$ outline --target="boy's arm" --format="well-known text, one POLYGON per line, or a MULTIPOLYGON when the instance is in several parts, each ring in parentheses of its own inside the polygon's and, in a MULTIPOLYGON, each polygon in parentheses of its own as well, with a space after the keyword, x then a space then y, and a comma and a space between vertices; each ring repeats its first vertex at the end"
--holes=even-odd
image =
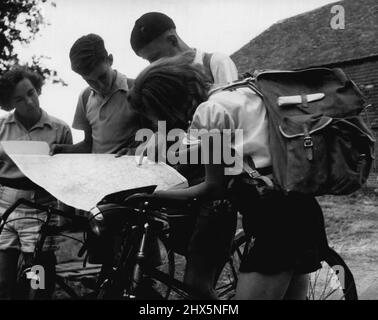
POLYGON ((211 139, 208 146, 201 148, 205 159, 209 159, 209 164, 205 164, 205 173, 206 171, 205 181, 199 184, 190 187, 185 189, 180 189, 164 191, 157 191, 153 194, 159 198, 169 199, 186 200, 190 200, 194 198, 201 199, 220 199, 224 197, 230 177, 225 176, 225 166, 222 164, 216 164, 212 163, 214 158, 213 153, 213 145, 211 139))
POLYGON ((90 129, 88 129, 84 131, 84 140, 78 143, 74 144, 56 144, 52 145, 50 152, 50 156, 59 153, 91 153, 92 149, 92 133, 90 129))
POLYGON ((205 199, 209 200, 222 199, 225 195, 226 188, 228 180, 224 173, 225 166, 219 165, 205 165, 206 171, 206 177, 205 181, 197 185, 184 189, 180 189, 164 191, 156 191, 154 194, 156 197, 164 199, 191 200, 195 198, 200 199, 205 199))
POLYGON ((89 88, 84 89, 79 96, 72 126, 74 129, 83 130, 84 132, 84 140, 78 143, 74 144, 65 143, 63 144, 56 144, 51 147, 50 154, 51 155, 59 153, 91 153, 92 149, 92 131, 91 126, 86 116, 87 112, 87 105, 90 92, 89 88))

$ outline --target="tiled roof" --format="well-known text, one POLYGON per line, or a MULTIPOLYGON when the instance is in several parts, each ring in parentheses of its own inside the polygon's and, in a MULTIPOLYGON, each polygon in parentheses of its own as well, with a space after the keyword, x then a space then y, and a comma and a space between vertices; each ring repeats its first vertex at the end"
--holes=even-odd
POLYGON ((330 4, 314 10, 278 22, 259 35, 231 56, 241 72, 250 71, 257 69, 295 69, 313 66, 318 66, 347 61, 378 55, 378 0, 345 0, 330 4), (335 14, 330 12, 333 5, 342 5, 345 10, 345 29, 332 29, 330 23, 335 14))

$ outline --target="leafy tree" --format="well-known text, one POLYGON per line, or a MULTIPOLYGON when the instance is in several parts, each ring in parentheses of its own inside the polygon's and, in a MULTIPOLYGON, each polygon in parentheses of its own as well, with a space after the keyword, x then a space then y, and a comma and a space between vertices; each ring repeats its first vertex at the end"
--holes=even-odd
MULTIPOLYGON (((0 74, 8 70, 15 64, 21 64, 15 48, 18 44, 23 45, 30 43, 40 31, 42 27, 49 25, 42 14, 42 10, 45 5, 57 6, 50 0, 0 0, 0 74)), ((47 68, 43 64, 43 60, 49 57, 40 55, 31 57, 31 61, 27 62, 27 66, 41 74, 45 79, 49 79, 53 83, 60 83, 66 85, 64 81, 60 78, 55 70, 47 68)))

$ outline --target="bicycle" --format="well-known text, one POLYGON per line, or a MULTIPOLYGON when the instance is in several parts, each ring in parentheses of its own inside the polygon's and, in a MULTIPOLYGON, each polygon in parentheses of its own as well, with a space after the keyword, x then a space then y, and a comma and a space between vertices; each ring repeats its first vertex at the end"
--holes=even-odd
MULTIPOLYGON (((67 227, 50 226, 49 222, 53 214, 72 220, 72 224, 81 229, 86 234, 90 234, 90 225, 87 218, 80 216, 68 214, 51 206, 45 206, 23 199, 19 199, 6 210, 3 214, 0 221, 0 234, 8 221, 9 222, 8 218, 13 211, 19 206, 23 205, 47 213, 47 217, 40 229, 40 234, 36 244, 33 259, 32 266, 38 264, 39 258, 45 241, 48 236, 54 236, 58 235, 73 238, 61 233, 67 231, 67 227)), ((66 283, 65 279, 59 275, 55 275, 55 282, 71 299, 89 299, 94 298, 101 299, 103 292, 103 288, 99 285, 111 278, 108 272, 114 272, 110 265, 111 261, 103 264, 99 273, 97 283, 90 293, 82 296, 66 283)), ((22 296, 32 300, 37 299, 38 294, 31 287, 31 280, 39 279, 37 274, 34 274, 31 267, 19 269, 18 276, 18 287, 27 288, 29 292, 22 296)), ((146 187, 120 192, 106 196, 101 203, 110 202, 118 202, 134 192, 152 192, 156 186, 146 187)), ((174 262, 174 252, 169 252, 169 269, 171 274, 175 267, 174 262)), ((83 242, 83 246, 77 255, 82 256, 88 249, 88 238, 83 242)), ((25 217, 21 219, 35 219, 30 217, 25 217)), ((72 238, 75 240, 80 241, 79 239, 72 238)), ((123 212, 126 209, 122 207, 123 212)))
MULTIPOLYGON (((165 299, 173 298, 190 299, 197 299, 206 298, 187 285, 175 278, 175 256, 169 245, 169 219, 185 219, 188 215, 173 213, 172 212, 191 210, 194 205, 193 202, 174 200, 151 202, 150 198, 136 197, 131 196, 115 209, 110 207, 92 212, 92 221, 96 222, 96 216, 101 215, 100 221, 105 220, 106 212, 119 211, 118 215, 127 212, 128 220, 123 231, 125 236, 118 263, 113 266, 113 273, 101 285, 100 298, 141 299, 152 299, 156 298, 165 299), (153 267, 147 262, 146 244, 152 237, 157 237, 165 260, 159 267, 153 267)), ((358 297, 353 275, 343 259, 332 249, 328 248, 325 254, 321 269, 310 275, 310 283, 307 298, 311 300, 334 299, 356 300, 358 297)), ((215 289, 220 299, 231 299, 234 295, 236 287, 238 268, 245 249, 250 245, 251 241, 240 228, 236 233, 232 249, 232 253, 219 276, 215 289)))
MULTIPOLYGON (((39 275, 34 272, 32 267, 38 265, 45 241, 48 236, 54 236, 58 235, 71 238, 77 241, 82 242, 81 240, 68 236, 62 232, 68 231, 67 226, 58 226, 48 225, 53 214, 72 220, 72 222, 75 226, 84 230, 88 230, 89 227, 87 219, 81 216, 68 214, 51 206, 46 206, 34 203, 25 199, 19 199, 8 208, 3 214, 0 221, 0 234, 8 222, 11 222, 8 219, 10 215, 17 207, 22 205, 45 212, 46 212, 46 219, 43 223, 40 230, 40 234, 36 243, 35 249, 31 265, 24 266, 22 259, 18 265, 19 269, 17 273, 17 287, 22 289, 25 292, 17 292, 18 296, 22 299, 34 300, 39 298, 39 290, 31 287, 31 280, 40 281, 39 275)), ((55 275, 55 282, 70 298, 75 299, 83 298, 77 292, 67 284, 64 278, 56 274, 55 275)), ((35 219, 37 218, 25 217, 17 219, 35 219)), ((79 256, 83 254, 80 252, 79 256)))
MULTIPOLYGON (((74 289, 67 285, 62 277, 56 276, 56 282, 72 299, 167 299, 171 298, 188 299, 198 299, 205 298, 194 289, 177 279, 175 255, 169 242, 169 219, 187 219, 189 215, 175 213, 193 209, 193 202, 186 202, 174 200, 158 205, 150 203, 150 199, 138 198, 135 204, 135 198, 128 196, 136 192, 152 192, 155 186, 117 193, 106 197, 90 212, 91 216, 89 220, 85 217, 68 215, 61 211, 50 207, 41 206, 22 199, 15 202, 3 215, 0 227, 0 233, 6 223, 8 216, 17 206, 22 204, 48 213, 48 217, 42 228, 34 256, 36 261, 47 236, 61 233, 65 228, 48 226, 50 214, 57 214, 73 220, 75 224, 80 225, 85 232, 90 232, 90 227, 96 234, 109 233, 121 226, 117 242, 114 249, 117 253, 112 261, 102 267, 95 287, 89 295, 82 297, 74 289), (161 262, 157 265, 151 264, 146 244, 153 238, 157 238, 161 262)), ((308 299, 338 299, 353 300, 357 299, 357 293, 353 275, 343 260, 331 247, 326 253, 321 269, 311 275, 308 299)), ((224 266, 219 276, 215 288, 220 299, 231 299, 234 295, 236 287, 238 268, 245 248, 249 247, 251 239, 247 238, 240 228, 236 233, 230 257, 224 266)), ((85 245, 79 254, 83 254, 86 249, 85 245)))

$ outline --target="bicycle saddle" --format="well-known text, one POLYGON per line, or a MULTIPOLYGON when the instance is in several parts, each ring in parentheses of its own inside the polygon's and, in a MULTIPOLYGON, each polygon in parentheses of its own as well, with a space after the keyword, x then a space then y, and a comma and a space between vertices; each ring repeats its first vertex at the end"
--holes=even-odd
POLYGON ((158 186, 156 185, 151 185, 147 186, 125 190, 109 194, 104 197, 97 205, 108 203, 123 204, 125 199, 132 195, 137 193, 141 193, 152 194, 156 188, 158 186))

